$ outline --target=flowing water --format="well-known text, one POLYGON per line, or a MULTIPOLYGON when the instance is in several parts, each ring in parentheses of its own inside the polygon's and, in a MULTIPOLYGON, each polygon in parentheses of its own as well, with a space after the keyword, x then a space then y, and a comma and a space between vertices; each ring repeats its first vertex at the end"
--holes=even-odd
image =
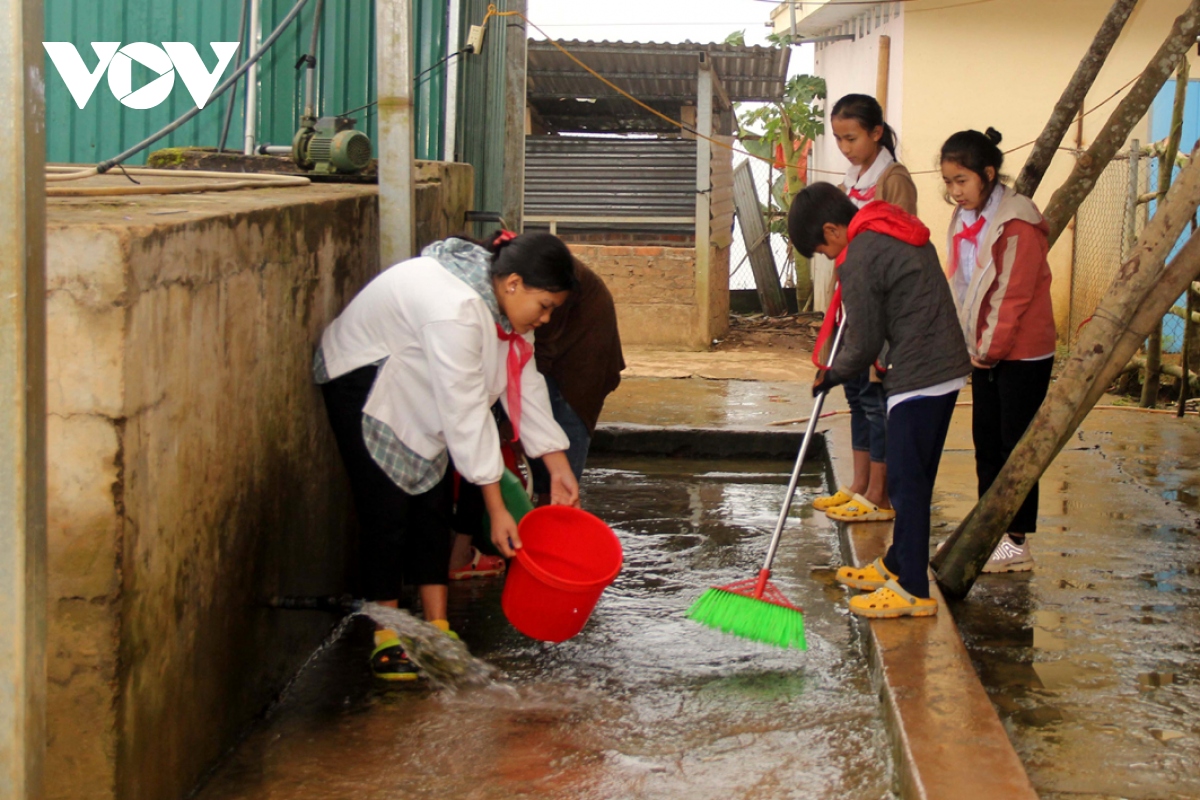
POLYGON ((771 579, 791 601, 805 609, 808 651, 780 650, 718 633, 684 618, 688 605, 708 587, 754 576, 759 569, 786 485, 790 464, 770 462, 703 462, 593 458, 583 486, 584 506, 610 524, 622 539, 626 564, 580 635, 558 646, 527 639, 506 624, 499 603, 502 580, 476 580, 451 586, 451 623, 473 653, 499 671, 495 681, 447 690, 378 684, 367 671, 372 625, 361 617, 305 670, 280 704, 219 769, 200 795, 203 800, 363 798, 629 798, 781 798, 875 800, 892 797, 890 760, 880 713, 859 641, 860 629, 845 612, 844 593, 831 580, 837 555, 836 532, 821 514, 814 517, 805 502, 820 486, 816 475, 803 480, 771 579))

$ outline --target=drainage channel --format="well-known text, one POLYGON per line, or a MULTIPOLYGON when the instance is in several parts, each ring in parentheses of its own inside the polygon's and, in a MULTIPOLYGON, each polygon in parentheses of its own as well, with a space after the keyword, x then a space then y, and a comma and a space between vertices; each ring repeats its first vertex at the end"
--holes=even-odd
POLYGON ((636 430, 599 443, 583 485, 584 505, 614 527, 625 549, 625 569, 602 598, 583 634, 557 646, 526 639, 506 624, 499 606, 500 580, 478 580, 452 586, 451 622, 474 653, 503 671, 503 679, 488 687, 446 692, 376 686, 367 670, 370 624, 356 622, 299 679, 280 708, 242 743, 199 795, 202 800, 373 797, 464 798, 726 798, 741 796, 870 800, 892 797, 893 776, 884 721, 863 651, 862 630, 845 612, 843 593, 831 581, 839 547, 835 528, 807 505, 813 494, 824 490, 823 470, 804 476, 772 578, 790 600, 806 609, 808 651, 783 651, 720 634, 684 619, 685 608, 705 589, 757 573, 786 485, 796 437, 771 436, 773 452, 744 435, 678 431, 653 434, 679 439, 678 448, 659 438, 653 449, 681 454, 671 459, 630 454, 617 440, 643 443, 650 430, 636 430))

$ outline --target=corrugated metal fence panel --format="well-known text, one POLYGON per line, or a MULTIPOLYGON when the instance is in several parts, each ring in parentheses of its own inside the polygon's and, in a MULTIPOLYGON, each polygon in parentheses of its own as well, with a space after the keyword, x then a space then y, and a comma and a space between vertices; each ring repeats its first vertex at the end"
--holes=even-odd
POLYGON ((694 141, 679 139, 634 139, 531 136, 526 138, 526 167, 525 212, 531 215, 594 216, 691 217, 695 215, 697 147, 694 141))
POLYGON ((447 51, 448 0, 421 0, 415 8, 416 18, 415 33, 414 72, 416 79, 414 102, 416 118, 415 145, 417 159, 438 160, 442 158, 445 111, 445 80, 447 65, 444 61, 447 51))
MULTIPOLYGON (((91 41, 152 42, 177 41, 192 42, 210 69, 216 62, 208 42, 237 40, 244 0, 45 0, 46 41, 68 41, 74 44, 90 69, 97 64, 91 41)), ((179 79, 168 100, 152 110, 134 110, 119 104, 103 78, 86 107, 80 110, 47 58, 47 148, 49 161, 94 163, 119 153, 165 126, 192 107, 192 99, 179 79)), ((318 105, 324 115, 332 115, 363 106, 375 99, 374 0, 325 0, 319 44, 318 105)), ((259 143, 290 144, 303 110, 304 71, 295 69, 297 59, 308 50, 317 2, 311 0, 259 64, 260 89, 259 143)), ((428 66, 445 57, 446 0, 415 0, 416 62, 428 66)), ((206 106, 199 115, 150 149, 185 145, 216 146, 230 92, 206 106)), ((439 143, 444 120, 444 71, 439 69, 416 108, 418 141, 439 143)), ((262 0, 262 38, 286 16, 296 0, 262 0)), ((242 150, 245 82, 239 82, 227 148, 242 150)), ((354 113, 360 130, 375 138, 374 107, 354 113)), ((153 74, 134 63, 133 87, 147 83, 153 74)), ((441 155, 438 149, 418 151, 419 158, 441 155)), ((131 165, 145 163, 144 153, 130 160, 131 165)), ((232 74, 236 57, 224 74, 232 74)))
MULTIPOLYGON (((488 24, 482 53, 465 55, 454 60, 460 72, 459 87, 459 109, 456 138, 458 154, 446 154, 446 158, 472 164, 475 172, 475 209, 483 211, 501 212, 505 180, 504 157, 505 111, 505 68, 506 48, 503 18, 493 18, 488 24)), ((479 24, 485 17, 491 0, 464 0, 461 15, 460 41, 466 42, 470 26, 479 24)), ((495 3, 499 11, 511 10, 512 3, 503 0, 495 3)), ((477 233, 495 228, 494 224, 478 226, 477 233)))
MULTIPOLYGON (((216 61, 208 42, 237 40, 240 0, 177 0, 173 4, 148 0, 124 2, 117 0, 45 0, 45 40, 73 42, 89 69, 94 69, 98 60, 89 43, 96 41, 146 42, 184 41, 193 43, 210 68, 216 61)), ((179 79, 168 99, 155 109, 139 110, 124 107, 110 92, 106 76, 101 79, 85 109, 79 109, 47 56, 47 149, 49 161, 96 162, 117 154, 160 129, 193 106, 192 99, 179 79)), ((215 142, 223 104, 215 102, 161 145, 196 141, 215 142)), ((133 69, 133 87, 145 85, 155 74, 135 62, 133 69)), ((130 163, 144 163, 144 155, 130 163)))

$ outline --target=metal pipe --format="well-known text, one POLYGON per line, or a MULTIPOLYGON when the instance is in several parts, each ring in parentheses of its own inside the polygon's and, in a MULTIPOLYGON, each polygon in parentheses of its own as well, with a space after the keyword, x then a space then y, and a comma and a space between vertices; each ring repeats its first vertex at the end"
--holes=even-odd
MULTIPOLYGON (((235 68, 235 72, 241 66, 247 51, 246 41, 247 13, 249 0, 242 0, 238 39, 239 45, 238 59, 235 68)), ((232 88, 232 93, 227 102, 225 115, 221 134, 218 145, 218 152, 224 152, 237 95, 237 87, 236 82, 232 88)))
MULTIPOLYGON (((442 158, 446 161, 455 161, 457 119, 459 66, 456 58, 455 63, 447 65, 446 86, 446 114, 442 158)), ((449 11, 447 52, 457 52, 461 50, 461 0, 451 0, 449 11)))
POLYGON ((1139 139, 1133 139, 1130 144, 1129 159, 1129 185, 1126 203, 1124 233, 1122 243, 1121 262, 1125 263, 1136 242, 1136 217, 1138 208, 1139 180, 1139 171, 1140 143, 1139 139))
POLYGON ((293 146, 282 146, 262 144, 257 147, 257 153, 261 155, 283 155, 290 156, 293 152, 293 146))
MULTIPOLYGON (((309 0, 296 0, 296 3, 263 44, 259 51, 254 55, 236 71, 223 81, 213 91, 209 99, 218 98, 243 76, 259 58, 269 50, 300 12, 309 0)), ((95 169, 102 174, 141 151, 178 128, 201 112, 198 107, 193 107, 167 126, 117 156, 99 163, 95 169)))
POLYGON ((386 268, 412 256, 414 248, 413 211, 413 172, 415 151, 413 121, 412 0, 376 0, 376 56, 378 111, 377 127, 378 145, 378 182, 381 268, 386 268))
POLYGON ((0 103, 7 113, 0 115, 0 200, 0 251, 5 254, 0 276, 0 683, 0 794, 9 798, 39 798, 43 796, 43 758, 45 750, 46 640, 46 464, 45 185, 45 77, 41 42, 45 32, 42 0, 0 0, 0 103))
POLYGON ((324 0, 318 0, 315 10, 307 63, 305 97, 305 109, 304 116, 309 117, 317 117, 315 76, 320 27, 323 12, 324 0))
POLYGON ((256 137, 257 112, 258 108, 258 79, 257 60, 253 58, 259 51, 261 40, 261 0, 251 0, 249 40, 254 43, 250 53, 252 61, 249 69, 246 74, 247 85, 246 94, 246 108, 244 132, 244 154, 248 156, 253 155, 256 137))

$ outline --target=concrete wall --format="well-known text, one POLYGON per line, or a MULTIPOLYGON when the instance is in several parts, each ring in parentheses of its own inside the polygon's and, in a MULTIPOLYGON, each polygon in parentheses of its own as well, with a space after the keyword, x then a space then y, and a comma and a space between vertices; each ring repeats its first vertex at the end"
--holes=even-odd
MULTIPOLYGON (((297 189, 146 198, 50 201, 48 212, 49 677, 47 798, 181 798, 267 704, 330 628, 329 617, 264 610, 257 601, 272 594, 335 594, 342 591, 352 555, 349 496, 318 388, 310 381, 312 349, 325 325, 378 270, 378 216, 375 188, 318 185, 297 189)), ((426 237, 461 219, 464 206, 423 221, 426 237)), ((417 195, 426 208, 444 208, 428 179, 417 195)))

